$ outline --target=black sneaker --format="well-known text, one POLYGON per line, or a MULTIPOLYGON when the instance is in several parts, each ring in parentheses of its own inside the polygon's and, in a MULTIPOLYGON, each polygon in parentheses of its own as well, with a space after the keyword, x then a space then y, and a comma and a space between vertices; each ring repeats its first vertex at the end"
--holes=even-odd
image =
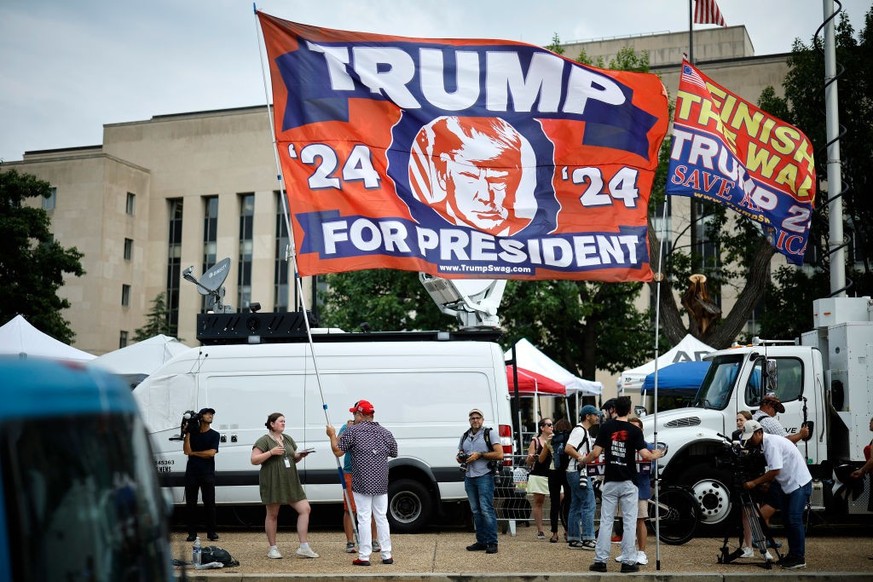
POLYGON ((383 559, 382 560, 382 564, 387 565, 392 565, 394 562, 393 558, 385 558, 383 559))
POLYGON ((589 571, 598 572, 607 572, 607 566, 605 562, 593 562, 589 567, 589 571))
POLYGON ((218 534, 216 533, 211 533, 213 534, 208 534, 207 539, 210 541, 218 541, 220 538, 218 534))
POLYGON ((479 542, 475 542, 475 543, 466 547, 467 552, 468 551, 483 551, 487 548, 486 544, 481 543, 479 542))
POLYGON ((788 555, 782 559, 781 564, 782 569, 801 569, 806 567, 805 559, 792 555, 788 555))
POLYGON ((632 564, 622 563, 620 571, 622 573, 633 573, 639 571, 639 567, 636 563, 632 564))
POLYGON ((488 544, 485 550, 486 554, 494 554, 498 553, 498 545, 496 544, 488 544))
POLYGON ((189 534, 186 539, 187 542, 194 542, 196 539, 196 534, 189 534))

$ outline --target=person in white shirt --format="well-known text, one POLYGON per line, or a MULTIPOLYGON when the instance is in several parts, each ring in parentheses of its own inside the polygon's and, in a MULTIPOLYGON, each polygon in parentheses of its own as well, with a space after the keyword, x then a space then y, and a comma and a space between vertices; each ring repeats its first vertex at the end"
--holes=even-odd
POLYGON ((581 465, 576 462, 585 456, 591 449, 593 441, 588 432, 592 427, 600 422, 600 414, 596 407, 586 404, 580 411, 580 422, 571 432, 564 450, 571 459, 567 469, 567 478, 571 494, 571 502, 569 510, 567 527, 568 539, 568 546, 573 549, 583 549, 593 551, 596 545, 594 534, 595 497, 591 480, 587 474, 585 465, 581 465))
POLYGON ((805 535, 803 519, 804 511, 809 501, 812 489, 812 477, 804 458, 793 442, 783 437, 766 434, 758 421, 750 420, 745 423, 743 430, 743 443, 745 447, 762 447, 768 471, 760 476, 743 484, 748 491, 769 482, 772 493, 775 487, 775 498, 779 499, 783 515, 784 527, 788 544, 788 553, 781 561, 782 567, 786 569, 805 568, 805 535))

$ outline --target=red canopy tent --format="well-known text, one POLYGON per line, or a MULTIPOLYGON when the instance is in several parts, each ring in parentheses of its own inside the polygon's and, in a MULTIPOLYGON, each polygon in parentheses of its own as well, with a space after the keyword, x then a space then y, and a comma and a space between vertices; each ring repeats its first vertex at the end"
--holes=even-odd
MULTIPOLYGON (((518 390, 520 394, 529 395, 541 394, 545 395, 566 396, 566 387, 561 383, 536 372, 520 368, 517 368, 518 380, 518 390)), ((507 380, 510 388, 510 392, 514 391, 514 374, 512 365, 506 365, 507 380)))

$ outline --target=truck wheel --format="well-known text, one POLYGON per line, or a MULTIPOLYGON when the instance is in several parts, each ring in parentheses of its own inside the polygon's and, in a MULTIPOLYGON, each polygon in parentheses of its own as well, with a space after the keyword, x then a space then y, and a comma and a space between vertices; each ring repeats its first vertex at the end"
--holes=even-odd
POLYGON ((681 479, 681 484, 689 488, 699 504, 700 523, 710 527, 724 522, 731 514, 732 510, 731 491, 729 485, 731 481, 730 475, 711 466, 707 465, 694 468, 688 471, 686 475, 681 479))
POLYGON ((415 533, 422 530, 429 523, 433 507, 433 502, 431 494, 420 482, 410 479, 400 479, 389 484, 388 493, 388 515, 391 531, 399 533, 415 533))

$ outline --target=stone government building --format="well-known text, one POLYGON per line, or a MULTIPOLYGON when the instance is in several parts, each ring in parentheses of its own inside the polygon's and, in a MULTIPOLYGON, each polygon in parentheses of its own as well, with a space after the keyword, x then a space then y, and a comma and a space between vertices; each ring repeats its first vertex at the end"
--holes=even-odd
MULTIPOLYGON (((80 249, 86 276, 68 278, 60 292, 74 306, 64 314, 76 334, 76 347, 99 355, 129 344, 136 328, 143 326, 154 299, 165 292, 180 339, 196 346, 196 315, 206 307, 200 292, 180 275, 190 265, 195 276, 226 256, 232 261, 224 302, 237 310, 248 308, 250 302, 260 302, 263 311, 296 310, 296 292, 285 256, 288 242, 279 191, 267 108, 263 105, 237 109, 157 115, 147 120, 105 124, 102 145, 25 152, 22 161, 6 162, 2 167, 33 174, 51 183, 55 194, 42 203, 49 213, 55 238, 63 245, 80 249)), ((781 95, 788 54, 757 56, 744 25, 694 31, 695 62, 708 76, 754 103, 764 88, 771 85, 781 95)), ((625 46, 649 53, 651 69, 675 98, 682 55, 688 48, 688 31, 564 44, 565 56, 575 58, 582 48, 594 60, 601 56, 606 64, 625 46)), ((687 198, 673 199, 668 224, 655 223, 660 232, 667 228, 671 240, 688 226, 687 198)), ((319 282, 308 277, 303 283, 306 307, 313 309, 312 295, 319 282)), ((640 306, 649 303, 648 289, 642 291, 640 306)), ((730 297, 724 297, 723 308, 729 309, 730 297)), ((606 386, 616 385, 603 378, 606 386)))

